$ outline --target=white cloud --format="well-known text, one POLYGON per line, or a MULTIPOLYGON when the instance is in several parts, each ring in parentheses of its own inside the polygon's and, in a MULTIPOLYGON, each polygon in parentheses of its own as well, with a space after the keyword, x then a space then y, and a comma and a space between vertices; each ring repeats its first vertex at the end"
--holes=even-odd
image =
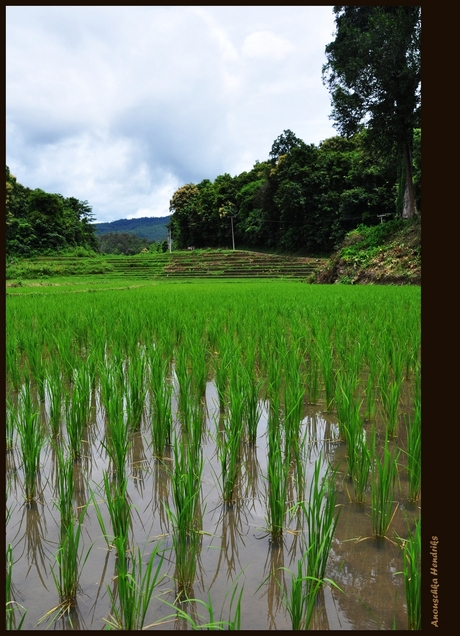
POLYGON ((279 61, 284 59, 287 55, 293 51, 294 47, 287 39, 277 35, 271 31, 257 31, 246 37, 242 49, 243 56, 247 58, 267 58, 279 61))
POLYGON ((169 199, 177 187, 228 172, 233 175, 251 168, 256 160, 265 161, 275 138, 288 127, 307 143, 316 143, 335 134, 329 119, 330 99, 320 77, 325 45, 331 40, 334 25, 332 7, 226 7, 148 6, 36 7, 9 6, 7 12, 7 164, 22 184, 90 201, 98 221, 168 213, 169 199))

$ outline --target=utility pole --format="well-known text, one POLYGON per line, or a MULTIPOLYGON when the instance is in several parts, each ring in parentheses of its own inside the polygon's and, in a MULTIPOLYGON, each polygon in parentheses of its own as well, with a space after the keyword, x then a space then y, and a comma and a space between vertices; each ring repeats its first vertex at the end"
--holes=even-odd
POLYGON ((172 241, 171 232, 171 228, 169 227, 169 250, 170 254, 172 250, 172 241))
POLYGON ((233 251, 235 251, 235 247, 234 232, 233 223, 234 215, 230 216, 231 221, 232 237, 233 251))

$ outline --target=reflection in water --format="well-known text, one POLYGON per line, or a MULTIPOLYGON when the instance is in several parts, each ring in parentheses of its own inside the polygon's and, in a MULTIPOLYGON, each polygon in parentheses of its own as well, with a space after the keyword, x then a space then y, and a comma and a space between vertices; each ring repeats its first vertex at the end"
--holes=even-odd
POLYGON ((264 580, 266 580, 266 590, 262 596, 267 595, 268 618, 269 629, 276 629, 276 617, 279 611, 283 606, 282 600, 287 591, 284 566, 284 542, 281 541, 276 544, 269 543, 266 562, 264 568, 264 580))
POLYGON ((166 509, 169 505, 169 498, 171 478, 171 471, 172 465, 171 448, 166 446, 163 458, 153 458, 153 495, 152 499, 153 513, 159 522, 161 533, 169 533, 169 521, 166 513, 166 509))
POLYGON ((221 524, 221 546, 214 576, 209 587, 210 589, 219 576, 222 564, 225 563, 225 568, 226 580, 230 581, 234 580, 237 570, 242 571, 244 567, 240 560, 238 550, 240 545, 245 546, 244 538, 249 532, 249 526, 247 510, 243 502, 236 502, 230 505, 224 504, 220 505, 221 514, 216 524, 216 528, 221 524))
POLYGON ((141 497, 143 496, 144 488, 144 467, 147 461, 144 449, 144 442, 142 434, 139 431, 133 434, 130 447, 128 453, 128 458, 131 468, 131 472, 134 482, 135 487, 141 497))
POLYGON ((19 557, 15 557, 15 562, 25 554, 27 555, 28 570, 27 570, 26 578, 34 565, 44 588, 48 590, 45 582, 49 569, 49 560, 45 552, 43 543, 51 543, 44 539, 47 532, 46 518, 43 504, 40 505, 40 511, 38 502, 31 502, 24 505, 19 527, 18 531, 12 541, 13 551, 22 542, 24 542, 24 547, 19 557))

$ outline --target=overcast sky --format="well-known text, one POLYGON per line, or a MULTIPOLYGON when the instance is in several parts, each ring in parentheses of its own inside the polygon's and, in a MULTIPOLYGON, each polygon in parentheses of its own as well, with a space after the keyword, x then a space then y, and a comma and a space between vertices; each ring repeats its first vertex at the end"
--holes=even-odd
POLYGON ((316 144, 337 134, 329 117, 331 110, 329 92, 320 79, 326 45, 333 40, 335 27, 332 6, 218 7, 130 7, 8 6, 6 12, 7 108, 7 165, 22 185, 89 201, 97 222, 137 217, 169 215, 169 200, 178 187, 227 173, 233 176, 252 169, 254 162, 267 160, 273 142, 287 128, 307 143, 316 144))

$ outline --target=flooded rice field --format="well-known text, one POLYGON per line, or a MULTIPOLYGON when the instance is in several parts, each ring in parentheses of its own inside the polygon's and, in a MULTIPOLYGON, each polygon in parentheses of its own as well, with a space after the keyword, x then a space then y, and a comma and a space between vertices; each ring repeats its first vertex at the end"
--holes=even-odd
MULTIPOLYGON (((315 405, 304 403, 299 431, 302 441, 300 454, 293 460, 286 482, 286 511, 281 539, 274 541, 268 528, 269 444, 270 400, 259 400, 256 442, 239 441, 236 476, 231 502, 222 502, 222 463, 217 442, 225 421, 214 380, 208 380, 200 402, 202 467, 196 511, 199 518, 199 540, 194 549, 195 572, 188 596, 196 601, 176 601, 177 591, 173 519, 167 510, 174 511, 173 480, 174 451, 169 445, 162 461, 152 454, 152 427, 148 398, 137 430, 130 433, 127 451, 127 501, 130 507, 128 542, 132 556, 139 547, 144 568, 156 548, 152 567, 159 566, 159 579, 147 608, 143 626, 163 630, 186 629, 233 618, 240 598, 239 629, 274 630, 293 629, 286 603, 292 592, 292 576, 309 544, 304 514, 298 502, 306 501, 316 468, 323 479, 329 465, 337 470, 333 475, 337 522, 326 567, 325 582, 316 595, 310 630, 350 630, 407 629, 407 611, 403 573, 403 554, 398 537, 407 537, 420 513, 420 501, 410 504, 404 451, 397 456, 398 469, 392 505, 392 518, 385 538, 373 536, 370 485, 365 489, 365 501, 358 504, 348 472, 348 447, 341 437, 336 415, 325 410, 324 400, 315 405), (304 486, 300 491, 295 462, 303 463, 304 486)), ((106 443, 107 416, 98 386, 91 392, 91 407, 84 431, 81 457, 73 460, 73 509, 84 511, 81 529, 79 576, 76 603, 61 616, 58 611, 59 597, 54 577, 58 576, 57 558, 60 544, 61 518, 56 499, 59 465, 56 447, 48 436, 42 448, 35 500, 24 503, 25 475, 18 431, 6 456, 7 501, 6 543, 12 546, 12 599, 27 610, 22 629, 103 629, 113 624, 113 607, 118 601, 117 551, 103 535, 113 533, 104 485, 104 475, 115 479, 106 443)), ((406 446, 405 414, 411 411, 412 399, 408 381, 404 383, 400 404, 398 435, 388 440, 390 454, 406 446)), ((179 406, 180 389, 176 374, 172 374, 172 426, 179 442, 184 444, 183 421, 179 406)), ((44 401, 37 401, 43 428, 49 426, 51 398, 48 386, 44 401)), ((376 415, 377 443, 383 447, 384 428, 376 415)), ((65 440, 68 435, 64 421, 59 422, 59 435, 65 440)), ((371 425, 364 420, 364 431, 370 435, 371 425)), ((10 393, 11 404, 17 403, 18 394, 10 393)))

